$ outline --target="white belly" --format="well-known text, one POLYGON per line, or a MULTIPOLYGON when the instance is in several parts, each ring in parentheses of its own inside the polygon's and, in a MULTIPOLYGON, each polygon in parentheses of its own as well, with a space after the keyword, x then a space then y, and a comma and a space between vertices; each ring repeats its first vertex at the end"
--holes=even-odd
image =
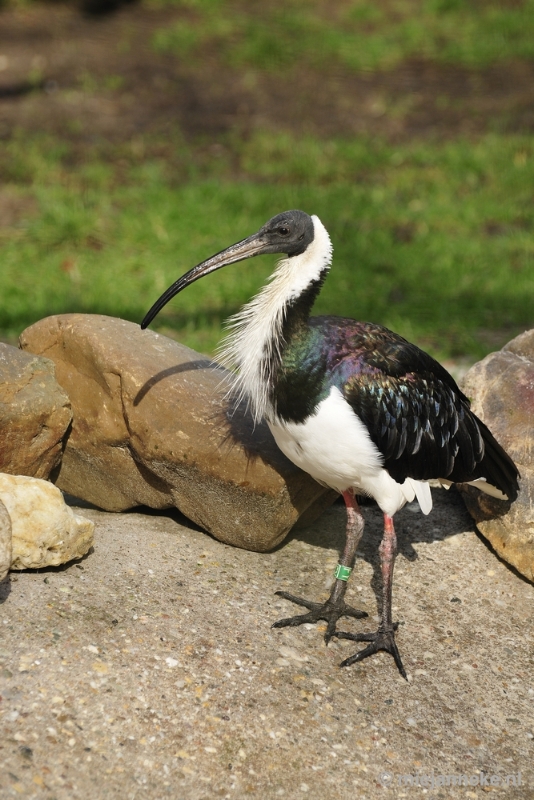
POLYGON ((341 492, 353 488, 374 497, 383 512, 392 515, 408 501, 414 500, 416 493, 420 501, 431 497, 427 485, 408 479, 402 485, 396 482, 383 467, 383 457, 371 439, 366 427, 345 400, 339 390, 333 386, 328 397, 320 403, 315 414, 302 423, 284 422, 278 419, 268 423, 277 445, 289 459, 319 482, 341 492))

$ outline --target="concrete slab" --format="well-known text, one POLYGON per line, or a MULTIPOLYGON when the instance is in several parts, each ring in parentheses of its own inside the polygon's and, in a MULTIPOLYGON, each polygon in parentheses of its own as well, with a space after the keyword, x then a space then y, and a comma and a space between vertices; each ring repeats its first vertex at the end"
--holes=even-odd
MULTIPOLYGON (((498 560, 479 537, 457 494, 434 490, 436 508, 428 518, 405 508, 396 518, 401 550, 395 573, 394 613, 399 622, 398 643, 410 680, 407 684, 398 674, 392 658, 383 654, 344 670, 337 665, 359 646, 343 640, 325 647, 318 627, 272 631, 272 622, 297 610, 273 594, 281 587, 314 599, 325 595, 343 538, 344 508, 336 504, 312 526, 295 534, 274 552, 263 554, 234 549, 209 537, 175 514, 82 512, 96 522, 94 551, 77 564, 34 572, 11 573, 10 582, 1 585, 0 628, 0 797, 16 798, 135 800, 237 798, 397 798, 419 796, 442 798, 482 798, 492 791, 505 798, 534 798, 534 750, 533 587, 498 560)), ((376 507, 368 506, 365 543, 348 591, 351 601, 370 612, 370 621, 346 620, 339 628, 346 630, 374 630, 376 557, 382 522, 376 507)))

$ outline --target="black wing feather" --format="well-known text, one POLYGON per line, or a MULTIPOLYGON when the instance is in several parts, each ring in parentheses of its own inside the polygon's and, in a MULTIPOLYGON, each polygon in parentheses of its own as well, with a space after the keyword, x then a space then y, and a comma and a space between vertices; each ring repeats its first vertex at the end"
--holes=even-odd
POLYGON ((396 481, 402 482, 408 477, 419 480, 445 478, 454 482, 463 482, 484 478, 513 501, 517 496, 519 475, 516 466, 481 420, 471 411, 469 401, 446 370, 430 356, 398 335, 380 326, 332 317, 309 320, 319 326, 327 344, 327 372, 330 384, 337 385, 347 401, 367 427, 372 440, 383 455, 385 467, 396 481))

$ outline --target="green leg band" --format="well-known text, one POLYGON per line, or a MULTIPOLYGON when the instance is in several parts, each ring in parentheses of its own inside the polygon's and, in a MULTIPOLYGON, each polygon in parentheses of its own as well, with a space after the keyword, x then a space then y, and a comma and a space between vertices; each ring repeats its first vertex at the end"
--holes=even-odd
POLYGON ((334 578, 344 581, 348 581, 351 573, 352 572, 352 568, 338 564, 334 573, 334 578))

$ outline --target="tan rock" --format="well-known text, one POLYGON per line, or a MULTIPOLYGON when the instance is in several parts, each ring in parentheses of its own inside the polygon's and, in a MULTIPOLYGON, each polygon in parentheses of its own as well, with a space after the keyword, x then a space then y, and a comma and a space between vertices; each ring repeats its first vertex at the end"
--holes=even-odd
POLYGON ((10 568, 12 559, 12 538, 11 519, 5 506, 0 500, 0 581, 4 580, 10 568))
POLYGON ((514 460, 521 474, 519 497, 512 505, 495 500, 471 488, 461 487, 468 509, 476 521, 478 529, 490 542, 498 554, 530 580, 534 580, 534 329, 522 334, 510 342, 500 351, 489 355, 483 360, 473 366, 464 379, 463 389, 471 400, 473 410, 488 425, 499 442, 514 460))
POLYGON ((143 504, 160 509, 175 506, 189 518, 222 541, 252 550, 268 550, 281 541, 301 516, 310 523, 335 497, 282 456, 265 424, 254 427, 249 416, 241 408, 230 417, 226 399, 225 372, 207 358, 163 336, 141 329, 138 325, 110 317, 73 314, 48 318, 25 330, 20 339, 24 349, 53 359, 58 380, 71 399, 74 419, 57 482, 61 488, 107 510, 119 511, 143 504))
POLYGON ((0 474, 0 500, 6 508, 11 519, 12 533, 12 554, 11 569, 41 568, 47 566, 55 566, 83 556, 93 544, 94 522, 75 514, 65 503, 61 491, 49 482, 31 477, 0 474))
POLYGON ((0 342, 0 472, 47 478, 61 460, 63 441, 71 421, 70 403, 68 397, 55 380, 55 365, 49 360, 25 353, 9 345, 0 342))

